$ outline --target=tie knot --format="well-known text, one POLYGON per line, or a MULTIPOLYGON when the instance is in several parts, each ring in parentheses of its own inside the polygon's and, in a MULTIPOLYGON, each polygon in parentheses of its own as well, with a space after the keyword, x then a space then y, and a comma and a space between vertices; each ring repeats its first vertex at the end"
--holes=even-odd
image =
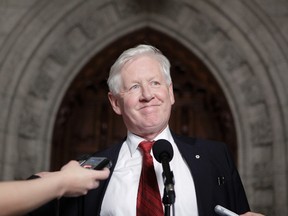
POLYGON ((143 141, 139 144, 139 148, 143 151, 144 154, 148 154, 146 153, 150 154, 151 149, 155 141, 143 141))

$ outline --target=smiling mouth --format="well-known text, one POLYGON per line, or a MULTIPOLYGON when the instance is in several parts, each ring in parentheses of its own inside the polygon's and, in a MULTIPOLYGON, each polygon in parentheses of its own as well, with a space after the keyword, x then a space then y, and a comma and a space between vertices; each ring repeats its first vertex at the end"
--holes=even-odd
POLYGON ((151 105, 147 106, 144 106, 140 108, 140 110, 142 113, 143 114, 147 114, 158 113, 158 111, 157 107, 159 107, 159 105, 151 105))
POLYGON ((140 110, 143 109, 147 109, 160 106, 161 105, 156 104, 154 105, 149 105, 141 107, 140 110))

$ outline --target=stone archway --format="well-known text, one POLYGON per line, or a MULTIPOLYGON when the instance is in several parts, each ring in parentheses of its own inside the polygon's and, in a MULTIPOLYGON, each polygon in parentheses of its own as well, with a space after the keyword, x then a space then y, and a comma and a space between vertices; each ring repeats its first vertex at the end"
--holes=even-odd
POLYGON ((263 10, 255 1, 225 1, 221 2, 203 1, 177 1, 169 0, 159 3, 155 1, 132 1, 128 0, 110 1, 72 1, 36 1, 9 33, 5 34, 0 53, 1 67, 0 79, 1 98, 0 123, 1 155, 0 174, 7 179, 24 178, 32 172, 48 169, 50 162, 50 154, 53 130, 57 113, 66 91, 78 73, 94 55, 121 37, 142 28, 149 27, 157 30, 177 40, 198 57, 206 65, 217 81, 224 93, 232 113, 236 129, 238 149, 237 153, 239 168, 252 208, 270 215, 287 215, 287 138, 288 113, 287 108, 287 44, 285 38, 263 10))
POLYGON ((55 124, 52 145, 51 166, 53 170, 58 170, 63 164, 72 159, 78 158, 80 155, 89 154, 107 147, 123 139, 126 135, 126 130, 121 118, 114 113, 110 106, 107 96, 108 89, 106 83, 110 67, 119 54, 124 50, 140 43, 146 43, 151 44, 159 48, 171 61, 171 74, 173 81, 176 103, 172 112, 170 123, 172 130, 180 134, 222 141, 228 144, 237 163, 237 151, 235 130, 232 115, 225 97, 221 89, 212 75, 202 62, 186 48, 174 39, 164 34, 149 28, 144 28, 131 33, 121 38, 109 45, 93 57, 90 61, 75 78, 68 90, 59 109, 55 124))

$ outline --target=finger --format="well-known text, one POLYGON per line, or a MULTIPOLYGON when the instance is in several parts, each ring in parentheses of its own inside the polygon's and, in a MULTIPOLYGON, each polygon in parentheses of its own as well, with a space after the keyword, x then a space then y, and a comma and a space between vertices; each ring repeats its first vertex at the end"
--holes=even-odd
POLYGON ((106 168, 102 170, 95 170, 94 173, 95 179, 100 180, 102 180, 107 179, 110 173, 109 169, 107 168, 106 168))

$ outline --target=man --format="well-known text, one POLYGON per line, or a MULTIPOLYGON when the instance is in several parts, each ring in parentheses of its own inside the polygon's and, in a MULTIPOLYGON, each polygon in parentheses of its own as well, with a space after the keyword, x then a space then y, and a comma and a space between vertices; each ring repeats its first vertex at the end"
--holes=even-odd
MULTIPOLYGON (((147 215, 150 213, 141 213, 140 203, 138 194, 142 163, 144 154, 138 145, 143 141, 153 141, 161 139, 168 140, 171 144, 174 152, 174 156, 170 163, 174 175, 176 200, 173 206, 173 212, 178 216, 207 216, 216 215, 213 208, 217 205, 221 205, 239 214, 257 215, 249 212, 249 207, 241 181, 232 159, 225 145, 220 143, 179 136, 170 131, 168 124, 172 106, 175 102, 170 74, 170 64, 167 58, 156 48, 146 45, 141 45, 127 50, 119 57, 111 68, 108 83, 110 92, 108 96, 113 109, 116 113, 122 116, 127 129, 127 136, 121 143, 101 152, 97 152, 94 156, 104 156, 112 160, 113 165, 110 170, 112 174, 108 180, 101 183, 98 189, 90 191, 85 197, 83 202, 79 203, 75 200, 65 199, 60 201, 60 216, 76 216, 81 208, 81 215, 88 216, 101 215, 122 216, 147 215)), ((164 190, 161 164, 153 160, 158 186, 161 198, 164 190)), ((156 216, 156 213, 152 210, 152 214, 156 216)))
POLYGON ((40 206, 53 199, 62 197, 63 196, 68 196, 73 197, 87 194, 88 190, 94 189, 98 187, 99 181, 108 178, 109 174, 109 170, 107 169, 99 171, 93 170, 87 170, 80 166, 78 162, 74 161, 71 161, 60 169, 62 171, 54 172, 44 172, 37 174, 43 178, 31 180, 2 182, 0 184, 0 208, 1 210, 0 215, 5 216, 18 215, 22 215, 40 206))

